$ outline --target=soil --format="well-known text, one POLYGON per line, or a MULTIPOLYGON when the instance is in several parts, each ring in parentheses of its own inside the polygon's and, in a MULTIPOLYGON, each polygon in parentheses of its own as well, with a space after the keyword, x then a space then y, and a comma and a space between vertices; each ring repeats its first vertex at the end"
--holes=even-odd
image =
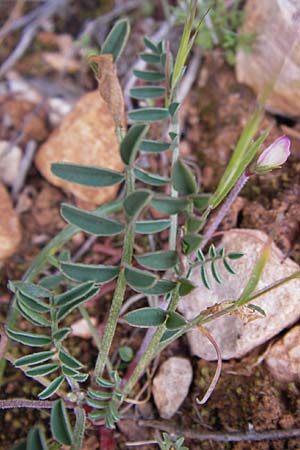
MULTIPOLYGON (((215 364, 190 357, 186 339, 182 338, 162 353, 160 362, 170 356, 185 356, 191 359, 194 371, 194 380, 188 397, 170 422, 175 426, 188 430, 204 431, 243 432, 253 429, 257 431, 300 428, 300 408, 299 385, 292 383, 285 385, 277 383, 269 373, 261 357, 267 349, 266 345, 259 347, 242 359, 224 363, 221 377, 208 403, 201 407, 195 405, 195 397, 203 395, 215 371, 215 364)), ((255 96, 249 89, 237 83, 233 69, 226 64, 221 51, 217 49, 203 57, 200 73, 184 105, 182 147, 184 156, 199 167, 203 191, 210 192, 215 188, 246 121, 256 104, 255 96)), ((293 153, 283 168, 263 177, 253 177, 244 189, 220 227, 224 231, 236 227, 261 229, 271 236, 285 255, 300 263, 300 211, 299 206, 300 184, 300 123, 276 118, 266 112, 262 128, 273 126, 267 141, 267 145, 284 132, 291 135, 293 153)), ((9 307, 10 296, 6 287, 8 279, 19 279, 42 248, 65 226, 59 214, 60 203, 74 200, 44 180, 32 165, 15 205, 23 228, 23 240, 18 252, 1 266, 0 321, 4 323, 9 307)), ((22 133, 19 143, 23 149, 29 139, 34 139, 39 145, 46 140, 51 131, 47 111, 42 108, 37 113, 29 102, 20 101, 0 95, 0 139, 12 140, 22 133), (7 110, 12 111, 13 120, 7 127, 4 118, 7 110)), ((42 423, 48 434, 49 411, 12 410, 0 411, 0 449, 7 450, 20 439, 26 437, 31 426, 37 422, 42 423)), ((147 403, 128 411, 128 420, 122 420, 114 434, 117 449, 127 449, 125 442, 154 438, 151 429, 142 428, 131 418, 160 419, 152 399, 147 403)), ((185 443, 190 450, 268 450, 300 449, 300 438, 257 442, 219 443, 211 441, 199 442, 187 439, 185 443)), ((34 398, 40 389, 39 385, 8 364, 1 389, 0 398, 34 398)), ((37 41, 33 50, 24 56, 15 69, 21 77, 33 76, 42 78, 49 75, 54 81, 58 75, 41 66, 38 52, 43 50, 37 41)), ((83 259, 87 263, 116 263, 120 255, 122 242, 113 247, 109 238, 95 242, 83 259)), ((86 8, 99 2, 85 0, 80 7, 72 5, 71 18, 57 18, 57 32, 67 32, 75 37, 86 19, 86 8)), ((115 282, 107 284, 105 293, 89 302, 87 307, 91 316, 97 319, 99 333, 101 334, 115 282)), ((80 355, 82 362, 92 369, 97 353, 92 339, 80 339, 75 336, 69 340, 75 356, 80 355)), ((133 27, 133 37, 129 43, 128 60, 131 64, 143 31, 149 28, 149 19, 141 17, 133 27)), ((125 325, 119 325, 116 339, 123 345, 130 345, 136 352, 142 336, 125 325)), ((76 86, 79 79, 78 94, 84 89, 95 87, 94 79, 84 70, 74 75, 60 74, 76 86)), ((98 430, 89 428, 84 449, 99 449, 98 430)), ((73 253, 83 244, 85 237, 80 233, 65 246, 73 253)), ((5 58, 17 42, 10 36, 5 51, 0 51, 1 58, 5 58)), ((11 346, 12 355, 21 356, 22 348, 11 346)), ((151 158, 148 162, 154 169, 158 168, 158 160, 151 158)), ((167 241, 167 233, 161 233, 161 244, 167 241)), ((115 343, 112 353, 117 361, 117 347, 115 343)), ((75 313, 69 320, 80 320, 79 314, 75 313)), ((138 447, 147 450, 156 446, 144 446, 138 447)), ((17 326, 25 328, 21 318, 17 326)), ((137 245, 144 246, 146 241, 140 240, 137 245)), ((127 73, 122 66, 122 76, 127 73)), ((96 16, 102 9, 94 11, 96 16)), ((110 9, 106 2, 104 9, 110 9)))

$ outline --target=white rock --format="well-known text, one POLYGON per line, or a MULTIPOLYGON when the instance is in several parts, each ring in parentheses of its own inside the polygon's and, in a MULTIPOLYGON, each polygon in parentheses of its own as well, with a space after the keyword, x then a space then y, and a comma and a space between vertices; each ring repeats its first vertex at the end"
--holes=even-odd
POLYGON ((295 326, 281 339, 273 345, 266 358, 267 365, 273 376, 278 380, 282 382, 300 382, 300 326, 295 326))
MULTIPOLYGON (((251 317, 240 314, 226 315, 204 325, 215 339, 220 349, 223 359, 239 358, 257 346, 265 342, 298 320, 300 316, 300 280, 297 279, 283 285, 260 297, 252 302, 264 310, 266 314, 265 318, 261 316, 255 320, 251 317)), ((240 252, 245 255, 240 259, 230 263, 236 268, 237 275, 231 275, 224 269, 223 265, 219 265, 221 275, 224 281, 221 285, 211 280, 212 289, 205 288, 200 280, 200 272, 195 270, 191 279, 199 286, 188 295, 182 298, 179 304, 179 310, 189 321, 208 307, 222 302, 236 300, 241 294, 249 278, 251 271, 267 237, 265 233, 255 230, 240 229, 228 232, 224 237, 221 244, 229 252, 240 252)), ((258 284, 257 291, 299 270, 299 266, 289 258, 285 259, 279 249, 273 244, 270 258, 265 267, 264 273, 258 284)), ((216 360, 215 349, 200 331, 194 329, 188 335, 191 353, 207 360, 216 360)))
POLYGON ((171 418, 176 412, 188 394, 189 388, 192 381, 193 373, 191 364, 189 360, 181 357, 172 357, 163 363, 153 381, 153 394, 155 403, 159 411, 160 417, 167 419, 171 418))
POLYGON ((10 143, 7 141, 0 141, 0 181, 9 186, 13 185, 17 177, 20 163, 22 155, 22 150, 17 146, 10 147, 10 143))
POLYGON ((238 81, 251 87, 259 96, 274 77, 275 81, 271 94, 267 98, 267 108, 273 112, 289 116, 300 116, 300 57, 298 35, 300 8, 300 0, 247 0, 245 11, 244 24, 242 29, 243 33, 255 33, 255 40, 252 51, 245 51, 241 46, 238 52, 236 68, 238 81))
MULTIPOLYGON (((87 321, 83 318, 71 324, 71 335, 73 336, 77 336, 86 339, 92 337, 91 331, 87 321)), ((91 317, 93 318, 90 319, 93 325, 96 326, 97 322, 96 318, 91 317)))
POLYGON ((63 99, 58 97, 54 97, 54 98, 49 99, 49 106, 50 110, 49 115, 49 120, 52 126, 57 126, 65 115, 67 115, 72 109, 72 104, 63 99))

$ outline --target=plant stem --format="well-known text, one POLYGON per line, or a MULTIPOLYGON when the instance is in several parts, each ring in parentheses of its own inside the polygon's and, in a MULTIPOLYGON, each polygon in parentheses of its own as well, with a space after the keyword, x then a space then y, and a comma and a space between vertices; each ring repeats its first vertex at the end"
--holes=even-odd
MULTIPOLYGON (((101 350, 98 355, 95 367, 95 376, 101 376, 107 363, 109 352, 115 332, 123 301, 126 288, 125 270, 122 266, 117 281, 117 285, 113 297, 108 319, 103 338, 101 342, 101 350)), ((127 227, 124 238, 124 243, 121 264, 121 266, 125 263, 130 264, 132 258, 135 233, 135 227, 134 223, 130 223, 127 227)), ((126 184, 128 194, 132 193, 134 189, 134 175, 133 171, 130 167, 128 170, 126 184)))
POLYGON ((239 179, 229 194, 226 200, 221 207, 210 225, 204 235, 204 239, 201 243, 201 249, 203 249, 211 238, 224 218, 226 214, 247 182, 249 180, 250 176, 244 173, 239 179))
MULTIPOLYGON (((172 119, 171 131, 177 134, 173 142, 172 147, 172 164, 172 169, 179 156, 179 138, 180 130, 179 125, 178 110, 174 115, 172 119)), ((177 231, 178 219, 178 214, 171 215, 171 220, 169 240, 169 250, 176 250, 177 231)), ((178 193, 171 184, 171 197, 176 198, 178 197, 178 193)))
POLYGON ((75 408, 75 413, 76 419, 73 436, 73 441, 72 445, 71 450, 81 450, 82 448, 82 444, 84 436, 85 429, 86 423, 86 413, 84 409, 85 408, 79 407, 79 406, 75 408))

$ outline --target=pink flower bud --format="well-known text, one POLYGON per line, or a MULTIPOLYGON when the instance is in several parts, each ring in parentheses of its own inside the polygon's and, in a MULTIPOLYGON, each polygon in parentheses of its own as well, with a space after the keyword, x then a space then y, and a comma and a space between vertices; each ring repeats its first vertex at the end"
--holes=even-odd
POLYGON ((254 169, 256 173, 265 173, 275 168, 279 167, 286 162, 290 154, 290 140, 287 136, 283 135, 274 141, 270 146, 265 149, 259 157, 257 161, 254 169))

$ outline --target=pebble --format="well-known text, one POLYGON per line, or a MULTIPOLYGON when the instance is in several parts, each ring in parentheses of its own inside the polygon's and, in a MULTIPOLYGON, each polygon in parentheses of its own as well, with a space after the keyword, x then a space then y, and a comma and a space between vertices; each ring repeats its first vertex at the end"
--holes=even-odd
POLYGON ((165 419, 170 419, 177 411, 187 396, 191 382, 192 382, 193 374, 191 363, 188 359, 180 357, 171 357, 161 365, 158 373, 153 380, 153 392, 154 400, 159 412, 160 416, 165 419))

